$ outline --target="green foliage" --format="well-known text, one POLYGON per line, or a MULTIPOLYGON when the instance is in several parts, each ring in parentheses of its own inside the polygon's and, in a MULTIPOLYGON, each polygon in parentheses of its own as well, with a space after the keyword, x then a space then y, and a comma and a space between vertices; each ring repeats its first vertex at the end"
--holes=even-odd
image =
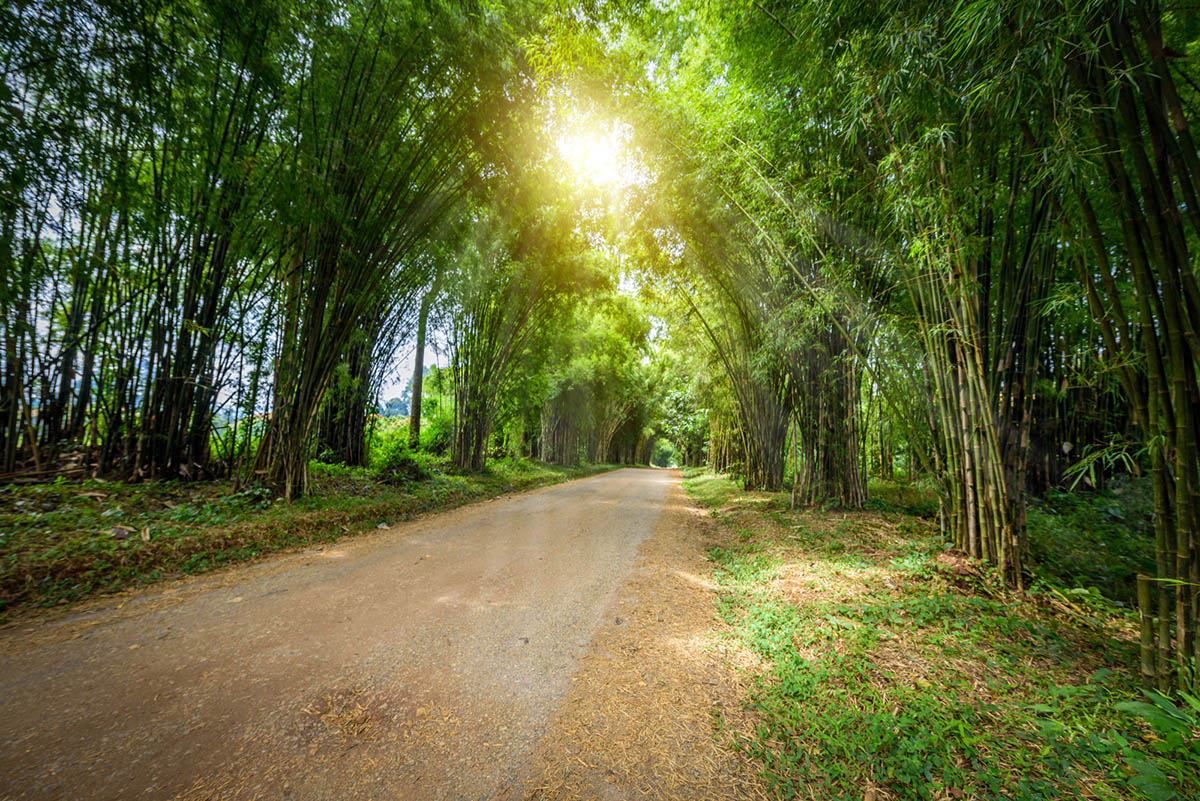
POLYGON ((444 455, 448 452, 454 436, 453 417, 444 414, 433 417, 427 421, 423 422, 420 437, 420 446, 423 451, 440 456, 444 455))
POLYGON ((392 417, 381 417, 374 421, 370 434, 367 464, 372 468, 379 464, 386 450, 390 450, 396 442, 402 442, 407 443, 409 429, 407 419, 392 417))
POLYGON ((1070 587, 1093 587, 1112 599, 1133 607, 1136 596, 1136 575, 1140 573, 1154 574, 1153 500, 1149 477, 1136 480, 1114 482, 1111 488, 1098 492, 1066 492, 1051 490, 1045 500, 1033 504, 1028 513, 1028 535, 1031 554, 1036 561, 1039 574, 1048 580, 1070 587))
POLYGON ((754 727, 733 735, 733 746, 756 759, 775 796, 862 799, 865 788, 877 788, 891 798, 1067 799, 1085 792, 1099 798, 1183 798, 1200 787, 1196 763, 1198 707, 1180 707, 1159 696, 1147 704, 1128 701, 1134 691, 1132 677, 1120 667, 1131 662, 1130 645, 1081 620, 1050 616, 1035 606, 1002 596, 977 595, 949 582, 934 564, 941 545, 917 519, 867 514, 853 522, 817 512, 789 513, 775 496, 743 492, 729 479, 700 475, 684 481, 689 494, 704 505, 721 508, 722 542, 709 552, 718 588, 718 611, 735 645, 762 659, 762 668, 751 672, 746 703, 754 727), (1144 716, 1154 730, 1153 737, 1139 730, 1121 712, 1144 716))
MULTIPOLYGON (((339 534, 332 509, 356 525, 558 475, 550 468, 496 457, 534 451, 557 463, 618 461, 689 465, 689 489, 735 530, 736 545, 715 550, 725 618, 770 667, 754 699, 768 731, 751 745, 784 793, 804 782, 843 795, 864 779, 919 795, 1065 795, 1071 782, 1113 790, 1121 781, 1099 758, 1127 754, 1104 702, 1128 693, 1123 679, 1054 671, 1024 687, 1017 662, 1064 658, 1079 638, 1006 601, 969 594, 996 587, 989 574, 946 586, 930 530, 938 512, 960 548, 984 559, 1007 555, 998 584, 1037 577, 1029 597, 1077 608, 1092 635, 1133 599, 1133 576, 1164 565, 1186 629, 1194 567, 1174 558, 1172 542, 1196 527, 1195 435, 1186 412, 1195 405, 1197 168, 1188 119, 1197 107, 1197 15, 1158 3, 907 2, 583 4, 562 24, 540 3, 317 2, 303 12, 279 0, 219 1, 148 14, 137 3, 16 3, 0 11, 0 37, 15 66, 0 82, 12 125, 0 126, 0 314, 5 355, 3 473, 67 466, 73 473, 134 478, 239 476, 269 487, 95 485, 102 502, 60 484, 12 492, 2 519, 5 603, 66 599, 339 534), (322 428, 361 446, 367 406, 422 297, 432 298, 431 326, 450 348, 450 367, 428 373, 419 448, 410 453, 403 398, 389 400, 369 439, 368 472, 309 460, 356 462, 322 428), (787 542, 740 518, 747 498, 723 479, 692 472, 704 460, 751 483, 778 486, 789 425, 809 501, 846 497, 867 469, 903 462, 913 483, 872 482, 867 518, 794 519, 777 496, 763 506, 787 542), (598 193, 553 157, 567 108, 631 130, 625 144, 642 175, 598 193), (869 577, 928 583, 928 592, 873 593, 799 608, 765 589, 791 546, 819 558, 823 581, 869 577), (903 637, 927 662, 942 654, 1000 667, 973 684, 951 661, 929 669, 930 685, 903 686, 873 659, 903 637), (1156 469, 1161 524, 1156 555, 1149 478, 1083 494, 1058 489, 1156 469), (272 490, 303 494, 310 474, 319 492, 290 517, 272 490), (864 525, 906 542, 865 549, 864 525), (1016 757, 1002 752, 1004 736, 1029 743, 1016 757), (821 653, 799 659, 797 637, 821 653)), ((1184 767, 1163 767, 1193 741, 1161 732, 1152 760, 1128 761, 1138 787, 1152 796, 1195 782, 1184 767)), ((1192 713, 1154 700, 1130 710, 1173 721, 1192 713)), ((1106 665, 1117 647, 1085 645, 1106 665)))
POLYGON ((1182 707, 1160 693, 1146 690, 1143 695, 1151 702, 1128 701, 1117 704, 1116 709, 1142 719, 1153 729, 1157 736, 1151 743, 1151 751, 1157 758, 1151 761, 1129 748, 1124 754, 1125 762, 1134 772, 1129 781, 1131 785, 1153 801, 1168 801, 1181 796, 1178 788, 1200 786, 1200 699, 1186 692, 1180 692, 1182 707))
MULTIPOLYGON (((384 418, 376 421, 370 448, 368 464, 372 476, 385 483, 400 486, 408 482, 417 482, 427 480, 439 457, 444 455, 450 432, 450 427, 444 415, 436 414, 422 425, 421 450, 414 452, 409 447, 409 427, 407 418, 384 418)), ((436 404, 429 404, 436 411, 436 404)))
MULTIPOLYGON (((446 455, 453 440, 454 432, 453 422, 454 406, 453 379, 450 371, 446 368, 426 367, 423 387, 421 431, 419 445, 421 451, 438 456, 446 455)), ((396 423, 395 435, 403 438, 406 443, 409 435, 408 420, 396 423)), ((387 439, 386 435, 381 438, 381 443, 387 439)))
POLYGON ((662 353, 649 342, 650 320, 644 305, 608 282, 571 310, 545 339, 546 354, 537 398, 544 458, 563 464, 578 460, 644 463, 651 454, 639 451, 647 437, 647 426, 659 416, 659 383, 651 361, 662 353))
POLYGON ((372 463, 372 471, 376 478, 382 482, 393 485, 401 486, 414 482, 424 481, 430 478, 430 474, 408 447, 407 442, 399 437, 394 437, 381 447, 378 456, 372 463))
MULTIPOLYGON (((409 400, 403 397, 390 398, 386 403, 379 407, 379 411, 380 415, 386 418, 407 417, 409 413, 409 400)), ((406 389, 406 394, 411 394, 411 386, 406 389)))
POLYGON ((677 451, 673 442, 666 439, 658 439, 650 456, 650 464, 657 467, 676 467, 678 463, 677 460, 677 451))
POLYGON ((874 511, 882 511, 896 512, 931 519, 938 514, 938 490, 930 481, 908 482, 879 479, 872 479, 869 483, 869 497, 865 508, 874 511))

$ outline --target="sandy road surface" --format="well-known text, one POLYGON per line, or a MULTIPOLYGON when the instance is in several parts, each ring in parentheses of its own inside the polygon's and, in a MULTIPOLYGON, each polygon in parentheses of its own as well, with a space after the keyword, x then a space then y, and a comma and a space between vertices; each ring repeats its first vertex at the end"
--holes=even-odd
POLYGON ((665 471, 624 470, 442 514, 354 540, 152 590, 49 624, 0 632, 0 799, 283 798, 306 799, 476 799, 511 792, 531 749, 569 685, 569 675, 601 622, 601 614, 659 516, 673 477, 665 471))

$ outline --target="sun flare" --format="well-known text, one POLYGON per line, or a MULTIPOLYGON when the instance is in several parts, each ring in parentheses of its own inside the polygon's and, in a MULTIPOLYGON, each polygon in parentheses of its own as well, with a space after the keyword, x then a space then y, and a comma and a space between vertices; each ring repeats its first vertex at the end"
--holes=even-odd
POLYGON ((621 188, 639 182, 639 172, 626 147, 629 136, 628 130, 621 125, 613 124, 607 127, 595 126, 572 126, 562 131, 557 139, 557 148, 560 156, 577 179, 583 183, 601 189, 621 188))
POLYGON ((576 174, 590 183, 600 186, 612 185, 618 183, 620 178, 620 144, 611 133, 590 132, 586 133, 564 135, 558 144, 560 152, 576 174))

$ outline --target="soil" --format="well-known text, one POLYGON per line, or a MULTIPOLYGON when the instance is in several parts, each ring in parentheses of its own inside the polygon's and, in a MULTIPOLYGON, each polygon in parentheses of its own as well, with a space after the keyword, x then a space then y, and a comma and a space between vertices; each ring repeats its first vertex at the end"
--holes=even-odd
POLYGON ((108 599, 64 618, 0 631, 0 799, 246 799, 727 798, 763 796, 753 768, 724 746, 729 728, 742 728, 736 655, 713 636, 715 601, 703 557, 712 523, 684 499, 676 473, 630 469, 470 506, 340 543, 108 599))

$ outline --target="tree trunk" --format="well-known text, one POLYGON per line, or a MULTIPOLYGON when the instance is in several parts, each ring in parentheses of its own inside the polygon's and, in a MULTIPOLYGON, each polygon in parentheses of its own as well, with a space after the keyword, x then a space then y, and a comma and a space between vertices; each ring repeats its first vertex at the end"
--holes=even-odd
POLYGON ((411 398, 408 442, 411 450, 418 450, 420 446, 421 412, 423 393, 424 361, 428 316, 437 289, 431 287, 424 295, 420 304, 416 337, 414 367, 411 382, 411 398))

